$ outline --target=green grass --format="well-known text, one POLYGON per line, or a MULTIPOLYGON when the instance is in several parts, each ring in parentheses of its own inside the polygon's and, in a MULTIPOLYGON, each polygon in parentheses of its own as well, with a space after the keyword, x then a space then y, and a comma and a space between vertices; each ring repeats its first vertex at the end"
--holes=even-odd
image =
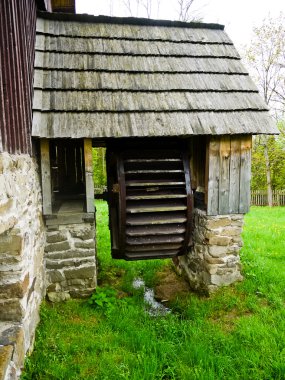
POLYGON ((141 292, 132 290, 131 283, 134 276, 143 276, 149 286, 156 284, 155 273, 166 265, 170 265, 168 261, 125 262, 111 259, 107 223, 106 205, 102 202, 96 204, 98 215, 97 225, 98 231, 97 240, 99 252, 100 272, 99 279, 101 288, 112 287, 125 296, 115 302, 111 299, 112 306, 107 313, 100 307, 92 307, 85 301, 74 300, 55 305, 43 304, 41 310, 41 320, 37 333, 34 352, 26 361, 25 369, 22 379, 125 379, 136 380, 171 379, 200 380, 235 379, 285 379, 285 208, 252 208, 246 218, 243 236, 244 242, 242 254, 244 281, 234 286, 223 288, 210 298, 202 298, 192 293, 185 297, 176 299, 171 305, 173 312, 165 317, 150 317, 144 310, 141 292))

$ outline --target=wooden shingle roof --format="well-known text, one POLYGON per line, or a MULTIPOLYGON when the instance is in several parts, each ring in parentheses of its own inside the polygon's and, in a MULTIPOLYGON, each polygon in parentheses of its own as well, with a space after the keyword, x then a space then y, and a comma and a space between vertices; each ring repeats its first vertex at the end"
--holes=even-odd
POLYGON ((245 69, 235 48, 221 25, 185 23, 127 18, 128 19, 76 15, 70 16, 49 14, 38 19, 37 26, 34 87, 33 136, 42 137, 67 137, 80 138, 156 136, 186 136, 204 134, 208 135, 277 133, 278 132, 268 113, 267 107, 245 69))

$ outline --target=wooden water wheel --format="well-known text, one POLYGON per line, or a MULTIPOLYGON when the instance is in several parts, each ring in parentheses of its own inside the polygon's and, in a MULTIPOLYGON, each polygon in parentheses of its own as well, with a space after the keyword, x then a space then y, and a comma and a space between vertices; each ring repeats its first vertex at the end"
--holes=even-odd
POLYGON ((190 244, 192 223, 192 193, 190 181, 189 159, 186 149, 148 149, 143 147, 136 149, 124 149, 107 149, 109 220, 112 245, 112 257, 132 260, 173 257, 184 254, 190 244))

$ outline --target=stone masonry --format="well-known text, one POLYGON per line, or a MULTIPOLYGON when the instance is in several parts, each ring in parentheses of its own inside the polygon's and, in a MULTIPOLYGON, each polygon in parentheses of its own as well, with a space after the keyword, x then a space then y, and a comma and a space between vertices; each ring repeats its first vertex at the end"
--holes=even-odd
POLYGON ((33 344, 35 329, 39 319, 39 306, 44 296, 45 286, 43 258, 45 241, 45 230, 42 218, 42 206, 41 189, 36 161, 28 155, 11 155, 7 153, 0 153, 0 160, 0 355, 1 363, 0 378, 12 379, 17 378, 23 365, 25 353, 33 344))
POLYGON ((241 235, 243 223, 243 215, 238 214, 230 215, 209 216, 203 211, 199 209, 194 209, 194 216, 193 246, 188 255, 179 257, 178 262, 178 268, 186 273, 190 284, 193 289, 202 293, 208 294, 213 292, 223 285, 229 285, 237 281, 242 280, 239 252, 242 245, 241 235))
POLYGON ((53 302, 57 302, 72 298, 88 296, 94 291, 96 284, 95 236, 95 230, 94 223, 87 223, 62 225, 47 231, 47 242, 45 248, 46 282, 48 299, 53 302))

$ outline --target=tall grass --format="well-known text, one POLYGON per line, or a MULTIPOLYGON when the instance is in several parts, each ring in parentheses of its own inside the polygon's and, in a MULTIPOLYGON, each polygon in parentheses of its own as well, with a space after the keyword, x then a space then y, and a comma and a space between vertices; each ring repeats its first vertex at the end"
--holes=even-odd
POLYGON ((98 230, 97 241, 101 273, 99 279, 101 286, 112 286, 125 295, 119 299, 108 314, 101 308, 91 308, 86 301, 71 301, 58 305, 43 304, 41 312, 41 322, 37 332, 35 348, 31 357, 27 359, 23 379, 128 379, 132 380, 173 379, 213 379, 285 379, 285 252, 285 208, 252 208, 246 218, 243 236, 244 242, 242 254, 244 281, 234 286, 223 288, 210 298, 201 298, 191 293, 186 297, 176 299, 171 305, 172 313, 163 317, 152 317, 145 312, 141 292, 132 289, 131 283, 134 276, 146 277, 149 285, 153 285, 156 280, 155 273, 165 265, 170 265, 168 261, 125 262, 112 260, 110 256, 106 205, 100 201, 96 206, 98 215, 97 226, 98 230))

